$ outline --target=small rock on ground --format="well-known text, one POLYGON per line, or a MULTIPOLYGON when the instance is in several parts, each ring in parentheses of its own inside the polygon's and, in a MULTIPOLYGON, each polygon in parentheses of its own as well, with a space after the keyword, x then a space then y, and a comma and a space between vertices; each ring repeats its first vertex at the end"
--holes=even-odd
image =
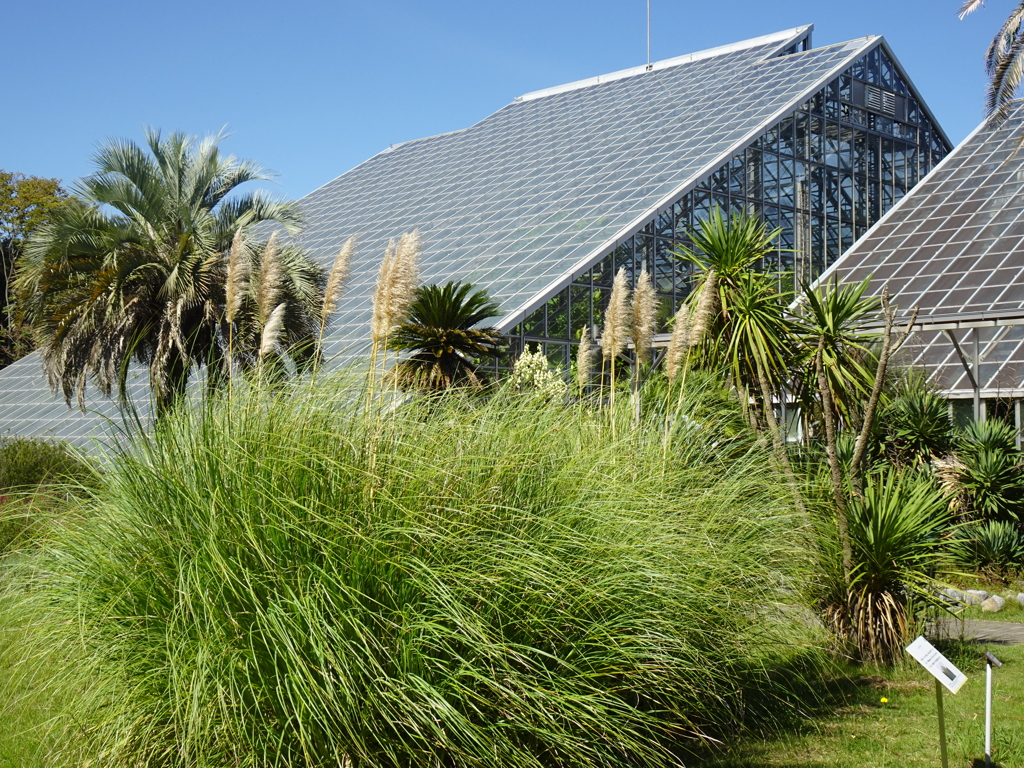
POLYGON ((970 606, 976 606, 981 605, 983 601, 989 597, 989 593, 982 590, 968 590, 962 593, 963 597, 963 602, 970 606))
POLYGON ((982 611, 991 612, 997 612, 1003 609, 1005 603, 1004 598, 997 595, 993 595, 982 601, 981 605, 982 611))

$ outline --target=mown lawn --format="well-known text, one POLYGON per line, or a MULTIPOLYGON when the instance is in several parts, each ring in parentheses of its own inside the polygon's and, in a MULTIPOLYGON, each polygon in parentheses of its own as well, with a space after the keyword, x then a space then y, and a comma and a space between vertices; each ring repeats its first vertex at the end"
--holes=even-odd
MULTIPOLYGON (((760 765, 781 768, 854 768, 892 766, 935 766, 940 765, 934 682, 929 674, 912 662, 893 672, 867 669, 839 671, 830 684, 830 704, 818 709, 818 717, 807 720, 802 728, 783 738, 766 741, 748 739, 731 747, 728 755, 705 764, 717 768, 753 768, 760 765)), ((948 654, 970 678, 956 695, 944 694, 950 768, 979 768, 984 765, 985 664, 980 660, 985 650, 991 650, 1005 665, 995 671, 993 691, 994 711, 993 764, 1007 768, 1024 765, 1024 646, 962 644, 949 649, 948 654)))

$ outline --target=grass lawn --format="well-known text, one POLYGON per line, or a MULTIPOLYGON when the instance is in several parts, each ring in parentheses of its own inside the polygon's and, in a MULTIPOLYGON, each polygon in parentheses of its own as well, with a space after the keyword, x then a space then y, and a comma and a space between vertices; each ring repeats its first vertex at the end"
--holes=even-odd
MULTIPOLYGON (((892 672, 873 670, 838 670, 830 688, 830 706, 788 736, 767 741, 749 740, 732 748, 729 755, 705 764, 717 768, 753 768, 757 766, 776 766, 780 768, 862 768, 866 766, 935 766, 940 765, 934 679, 913 661, 892 672)), ((979 659, 985 650, 991 650, 1005 665, 994 671, 993 702, 994 709, 993 764, 1007 768, 1024 765, 1024 646, 954 644, 946 653, 970 678, 956 695, 944 694, 950 768, 976 768, 984 765, 985 664, 979 659)))

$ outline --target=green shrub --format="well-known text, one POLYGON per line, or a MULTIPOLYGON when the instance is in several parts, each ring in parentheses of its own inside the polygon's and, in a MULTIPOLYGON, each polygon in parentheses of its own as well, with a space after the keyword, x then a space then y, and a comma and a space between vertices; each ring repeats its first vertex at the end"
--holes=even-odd
POLYGON ((26 438, 0 438, 0 495, 28 491, 40 486, 60 484, 91 483, 94 477, 94 469, 64 443, 49 440, 26 438))
POLYGON ((5 554, 32 536, 45 516, 44 510, 59 504, 69 488, 95 485, 96 479, 95 469, 74 453, 66 444, 54 441, 23 438, 0 438, 0 555, 5 554))
MULTIPOLYGON (((775 607, 803 577, 805 542, 784 481, 772 475, 761 447, 720 461, 722 433, 707 422, 664 449, 659 421, 613 435, 603 416, 504 394, 488 401, 446 396, 363 417, 363 396, 334 381, 313 392, 233 397, 203 413, 170 418, 151 443, 116 457, 94 507, 79 525, 59 529, 34 563, 18 613, 27 627, 22 653, 35 658, 60 658, 57 687, 86 687, 66 720, 91 738, 96 763, 108 766, 592 766, 677 764, 680 751, 739 728, 746 701, 787 683, 768 672, 794 628, 775 607)), ((775 713, 801 705, 778 696, 775 713)))
POLYGON ((959 560, 969 567, 981 570, 988 570, 1003 574, 1010 570, 1024 565, 1024 535, 1014 524, 1004 521, 991 520, 981 523, 976 523, 964 529, 962 542, 957 545, 956 552, 959 560))

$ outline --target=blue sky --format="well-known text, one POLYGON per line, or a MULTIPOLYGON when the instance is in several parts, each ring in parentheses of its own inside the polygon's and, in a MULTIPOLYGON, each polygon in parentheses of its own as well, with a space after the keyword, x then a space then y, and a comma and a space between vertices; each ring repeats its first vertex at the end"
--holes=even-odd
MULTIPOLYGON (((646 0, 519 0, 502 3, 461 0, 409 0, 245 2, 177 0, 173 2, 39 0, 5 5, 4 75, 7 104, 0 126, 0 168, 68 180, 90 173, 92 151, 107 137, 141 138, 143 125, 204 135, 228 127, 225 149, 273 168, 279 176, 270 188, 282 196, 299 198, 393 143, 467 127, 526 92, 643 64, 646 60, 646 0)), ((876 34, 884 35, 954 143, 961 141, 981 120, 985 81, 982 58, 989 40, 1015 2, 995 1, 962 22, 956 18, 956 0, 731 1, 705 3, 652 0, 652 59, 658 60, 813 22, 815 46, 876 34)))

